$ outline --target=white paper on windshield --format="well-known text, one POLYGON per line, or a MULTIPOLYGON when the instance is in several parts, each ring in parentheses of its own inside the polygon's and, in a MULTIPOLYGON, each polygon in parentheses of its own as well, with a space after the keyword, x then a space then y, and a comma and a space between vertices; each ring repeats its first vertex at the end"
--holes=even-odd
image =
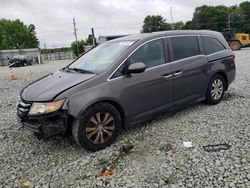
POLYGON ((129 46, 133 44, 135 42, 129 41, 125 41, 123 42, 119 42, 118 45, 123 46, 129 46))

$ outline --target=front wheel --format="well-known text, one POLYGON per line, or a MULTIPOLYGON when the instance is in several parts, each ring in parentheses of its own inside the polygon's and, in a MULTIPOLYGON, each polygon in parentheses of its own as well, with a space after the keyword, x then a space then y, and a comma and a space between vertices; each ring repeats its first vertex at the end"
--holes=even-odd
POLYGON ((206 95, 206 102, 209 104, 217 104, 222 100, 225 90, 225 80, 223 76, 219 74, 215 74, 217 75, 213 76, 209 83, 206 95))
POLYGON ((121 120, 120 115, 117 109, 112 105, 108 103, 101 102, 93 105, 84 111, 81 115, 79 119, 75 121, 72 127, 72 132, 74 139, 78 144, 91 151, 96 151, 104 148, 112 144, 118 135, 121 125, 121 120))

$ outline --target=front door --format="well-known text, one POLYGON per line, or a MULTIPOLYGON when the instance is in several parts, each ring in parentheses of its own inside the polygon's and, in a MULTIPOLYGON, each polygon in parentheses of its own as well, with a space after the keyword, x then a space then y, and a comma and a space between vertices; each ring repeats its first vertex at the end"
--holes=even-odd
POLYGON ((125 88, 125 92, 128 108, 129 106, 130 121, 135 121, 143 118, 147 119, 148 117, 165 109, 172 106, 173 98, 173 82, 171 79, 171 73, 172 71, 171 64, 166 62, 167 60, 165 51, 164 40, 162 39, 159 39, 152 41, 145 44, 135 51, 128 59, 128 64, 131 64, 139 62, 143 62, 147 67, 144 73, 132 74, 124 78, 125 88))

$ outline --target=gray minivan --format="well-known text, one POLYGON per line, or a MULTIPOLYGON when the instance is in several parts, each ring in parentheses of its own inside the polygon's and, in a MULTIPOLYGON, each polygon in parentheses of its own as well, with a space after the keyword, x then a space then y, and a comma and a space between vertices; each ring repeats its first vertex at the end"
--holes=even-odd
POLYGON ((28 128, 44 139, 53 135, 71 132, 75 141, 86 149, 94 151, 104 148, 114 141, 120 130, 151 119, 161 113, 186 105, 204 101, 210 104, 216 104, 221 101, 224 93, 235 78, 236 72, 235 68, 234 55, 221 33, 210 31, 166 31, 160 32, 141 34, 125 37, 106 42, 91 50, 64 68, 41 78, 25 87, 21 92, 17 112, 24 127, 28 128))

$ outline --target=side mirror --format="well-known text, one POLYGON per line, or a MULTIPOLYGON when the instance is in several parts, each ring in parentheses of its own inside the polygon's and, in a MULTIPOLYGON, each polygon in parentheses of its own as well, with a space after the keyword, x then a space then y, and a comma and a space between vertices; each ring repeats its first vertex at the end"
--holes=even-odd
POLYGON ((127 72, 128 74, 135 73, 141 73, 145 71, 146 67, 146 65, 144 63, 140 62, 136 63, 134 63, 128 66, 130 67, 127 68, 127 72))

